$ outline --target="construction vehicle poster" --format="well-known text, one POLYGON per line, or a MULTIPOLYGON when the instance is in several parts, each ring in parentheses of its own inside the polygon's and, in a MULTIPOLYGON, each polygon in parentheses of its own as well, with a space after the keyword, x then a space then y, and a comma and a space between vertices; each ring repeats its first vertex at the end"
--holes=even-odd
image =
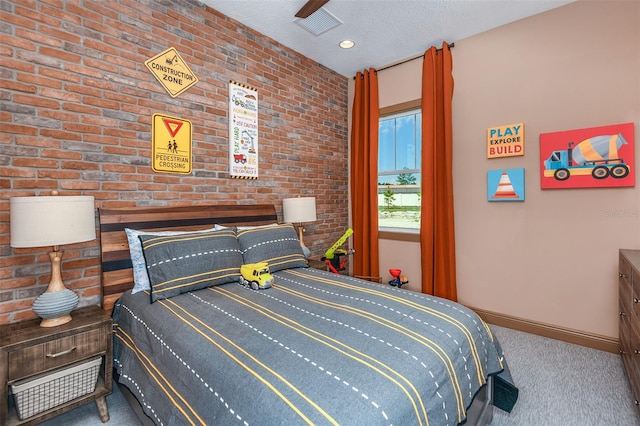
POLYGON ((229 173, 232 178, 249 179, 258 179, 258 109, 257 90, 237 82, 231 81, 229 85, 229 158, 229 173))
POLYGON ((621 187, 635 187, 634 140, 634 123, 628 123, 620 124, 557 132, 540 134, 540 173, 542 189, 621 187))

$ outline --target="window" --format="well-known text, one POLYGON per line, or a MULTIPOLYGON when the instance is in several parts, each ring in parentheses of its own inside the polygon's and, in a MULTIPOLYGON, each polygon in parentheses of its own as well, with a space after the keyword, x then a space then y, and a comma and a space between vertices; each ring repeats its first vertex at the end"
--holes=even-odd
POLYGON ((378 177, 378 206, 379 228, 396 228, 419 229, 420 223, 421 135, 421 110, 419 108, 381 116, 379 126, 378 177))

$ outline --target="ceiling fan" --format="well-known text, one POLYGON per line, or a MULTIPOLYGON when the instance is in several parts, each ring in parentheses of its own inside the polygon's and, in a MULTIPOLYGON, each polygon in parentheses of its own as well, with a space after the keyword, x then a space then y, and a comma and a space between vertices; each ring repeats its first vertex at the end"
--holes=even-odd
POLYGON ((309 0, 304 5, 295 15, 295 17, 304 19, 308 17, 319 9, 330 0, 309 0))

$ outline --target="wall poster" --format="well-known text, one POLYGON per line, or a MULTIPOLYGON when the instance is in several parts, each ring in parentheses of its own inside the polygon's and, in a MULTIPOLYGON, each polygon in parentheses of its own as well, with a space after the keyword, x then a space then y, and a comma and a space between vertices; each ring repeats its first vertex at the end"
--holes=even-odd
POLYGON ((487 158, 489 159, 524 155, 524 123, 518 123, 487 128, 487 158))
POLYGON ((150 71, 157 80, 165 89, 171 97, 175 98, 182 93, 198 82, 197 78, 175 48, 171 47, 146 61, 145 64, 150 71))
POLYGON ((160 172, 186 174, 190 174, 192 170, 192 123, 188 120, 176 117, 173 117, 158 113, 154 113, 152 119, 152 159, 151 163, 153 171, 160 172))
POLYGON ((249 179, 258 179, 258 109, 257 90, 240 83, 230 81, 229 86, 229 141, 230 145, 229 152, 229 173, 232 178, 249 179))
POLYGON ((525 168, 516 168, 514 169, 509 169, 489 170, 487 174, 487 201, 525 201, 525 168))
POLYGON ((621 187, 635 187, 634 140, 634 123, 629 123, 540 134, 540 176, 542 189, 567 188, 621 187))

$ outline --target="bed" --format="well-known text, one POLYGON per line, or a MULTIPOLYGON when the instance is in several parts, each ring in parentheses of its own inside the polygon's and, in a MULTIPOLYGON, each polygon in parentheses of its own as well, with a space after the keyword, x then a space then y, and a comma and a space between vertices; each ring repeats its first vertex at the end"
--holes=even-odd
POLYGON ((517 400, 518 390, 511 380, 501 347, 488 326, 471 310, 451 301, 307 267, 293 226, 278 224, 274 205, 206 205, 183 207, 143 207, 123 209, 100 209, 103 308, 114 313, 114 372, 120 385, 134 396, 139 409, 155 424, 249 425, 302 424, 430 425, 489 424, 495 406, 509 412, 517 400), (240 283, 239 265, 267 260, 275 282, 271 288, 257 291, 240 283), (140 259, 133 255, 129 245, 139 243, 145 268, 140 270, 140 259), (139 289, 137 278, 146 271, 147 289, 139 289))

